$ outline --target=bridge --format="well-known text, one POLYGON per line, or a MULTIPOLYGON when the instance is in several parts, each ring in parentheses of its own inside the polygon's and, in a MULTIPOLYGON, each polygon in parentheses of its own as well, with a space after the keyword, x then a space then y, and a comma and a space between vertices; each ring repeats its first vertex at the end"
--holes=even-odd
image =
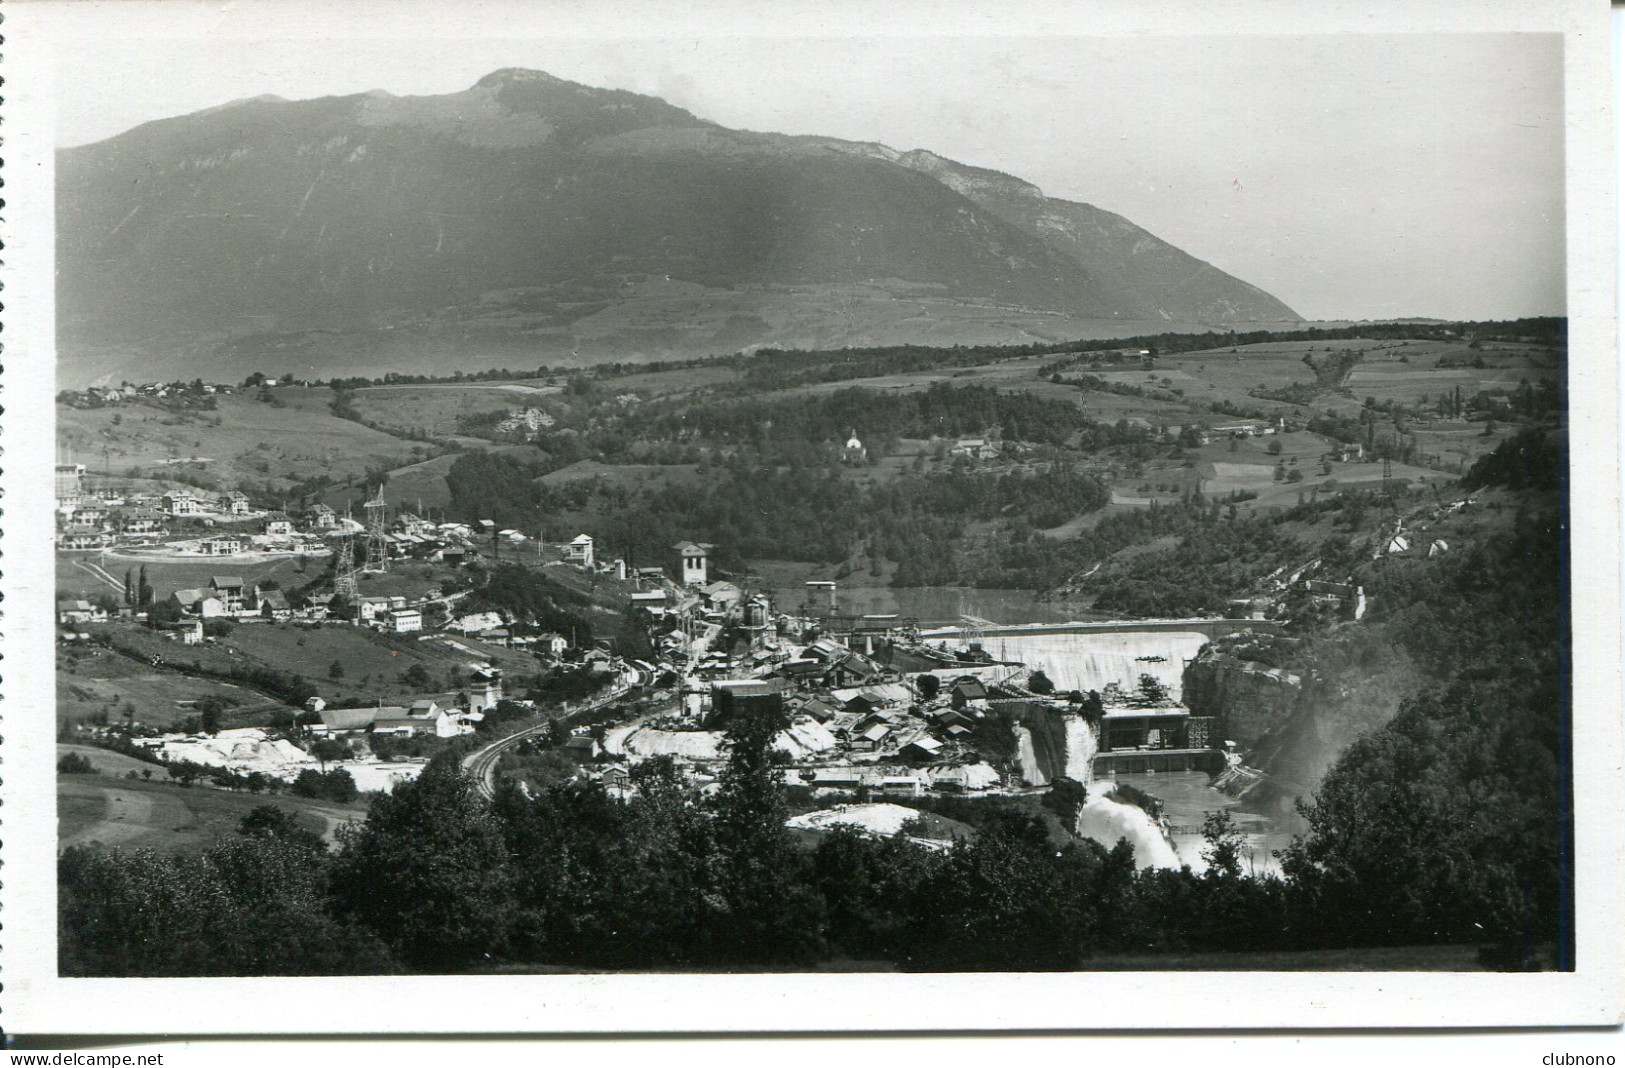
POLYGON ((1245 629, 1273 632, 1280 630, 1284 624, 1274 620, 1193 618, 1189 619, 1163 619, 1083 621, 1002 625, 988 622, 974 627, 952 626, 922 630, 921 638, 942 638, 961 637, 972 631, 979 637, 993 637, 1050 634, 1097 634, 1175 632, 1197 632, 1211 639, 1245 629))

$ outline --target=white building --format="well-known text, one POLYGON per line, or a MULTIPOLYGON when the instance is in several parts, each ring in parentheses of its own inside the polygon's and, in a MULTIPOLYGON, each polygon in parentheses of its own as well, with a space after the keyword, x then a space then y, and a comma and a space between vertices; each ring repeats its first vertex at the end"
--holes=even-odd
POLYGON ((710 545, 685 541, 673 547, 679 556, 680 580, 683 585, 707 585, 707 568, 710 545))
POLYGON ((421 611, 415 608, 403 608, 390 611, 388 619, 393 633, 410 633, 422 630, 423 624, 423 619, 421 611))
POLYGON ((200 515, 203 511, 203 507, 196 497, 189 491, 183 490, 175 490, 164 494, 161 500, 164 511, 173 516, 189 516, 200 515))
POLYGON ((586 534, 580 534, 565 547, 566 557, 569 561, 586 568, 592 568, 594 564, 594 545, 592 537, 586 534))

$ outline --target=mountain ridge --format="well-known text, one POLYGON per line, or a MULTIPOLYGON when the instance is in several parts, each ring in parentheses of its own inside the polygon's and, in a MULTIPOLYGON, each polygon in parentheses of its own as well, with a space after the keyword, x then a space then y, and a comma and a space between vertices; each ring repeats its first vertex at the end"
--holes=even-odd
POLYGON ((1030 181, 934 154, 830 137, 730 130, 656 97, 582 85, 539 71, 506 67, 457 93, 413 97, 377 91, 297 101, 261 96, 143 125, 58 154, 59 343, 74 375, 115 373, 106 353, 122 348, 193 364, 247 338, 332 331, 492 339, 506 352, 624 352, 628 356, 690 355, 827 335, 843 316, 851 344, 892 336, 979 340, 989 331, 1037 336, 1089 322, 1291 322, 1301 318, 1283 303, 1100 207, 1047 197, 1030 181), (915 294, 916 305, 891 308, 875 288, 915 294), (649 295, 653 283, 698 285, 697 293, 649 295))

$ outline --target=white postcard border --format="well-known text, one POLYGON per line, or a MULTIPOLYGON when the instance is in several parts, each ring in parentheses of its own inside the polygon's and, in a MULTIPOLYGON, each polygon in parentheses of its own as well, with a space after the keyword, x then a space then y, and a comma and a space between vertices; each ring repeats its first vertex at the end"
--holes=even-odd
POLYGON ((330 34, 512 36, 520 24, 558 33, 659 33, 662 28, 737 34, 1294 33, 1561 31, 1567 35, 1569 293, 1573 466, 1576 851, 1579 970, 1573 973, 1440 975, 1351 973, 875 975, 623 975, 278 979, 63 979, 56 976, 52 516, 54 310, 51 267, 51 47, 71 48, 71 41, 52 40, 45 4, 8 3, 5 26, 3 343, 3 543, 3 621, 0 869, 0 1028, 16 1033, 130 1034, 719 1032, 1013 1029, 1518 1026, 1618 1022, 1622 1015, 1621 823, 1625 810, 1621 755, 1618 447, 1614 219, 1606 8, 1579 0, 1530 5, 1516 2, 1332 3, 1287 7, 1262 2, 972 5, 913 2, 887 7, 856 3, 736 5, 707 0, 673 11, 648 2, 435 5, 403 3, 217 5, 226 31, 239 9, 283 9, 288 37, 330 34))

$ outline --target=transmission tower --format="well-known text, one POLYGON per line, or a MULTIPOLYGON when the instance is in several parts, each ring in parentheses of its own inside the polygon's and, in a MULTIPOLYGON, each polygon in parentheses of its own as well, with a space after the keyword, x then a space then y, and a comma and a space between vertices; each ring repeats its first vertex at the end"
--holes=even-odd
POLYGON ((368 568, 373 571, 387 572, 389 551, 387 534, 388 506, 383 497, 381 483, 365 504, 367 535, 367 554, 368 568))
POLYGON ((349 604, 355 604, 359 599, 359 585, 354 560, 353 538, 346 536, 340 540, 334 572, 334 581, 335 595, 349 604))
POLYGON ((968 615, 961 615, 960 620, 961 624, 960 631, 968 649, 974 649, 982 646, 985 638, 985 631, 988 621, 979 617, 968 615))

